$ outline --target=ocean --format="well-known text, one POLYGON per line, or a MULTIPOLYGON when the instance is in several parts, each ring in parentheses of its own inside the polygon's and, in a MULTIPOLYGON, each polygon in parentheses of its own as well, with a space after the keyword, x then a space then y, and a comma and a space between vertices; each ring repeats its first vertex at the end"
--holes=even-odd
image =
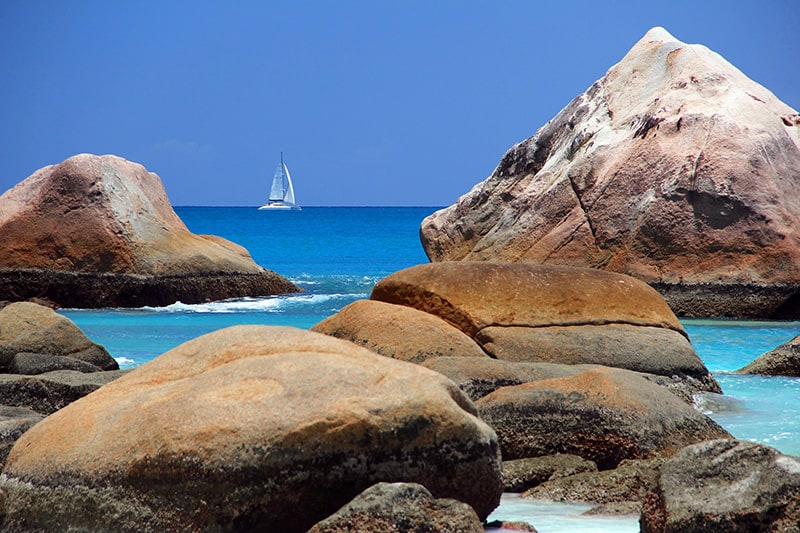
MULTIPOLYGON (((59 311, 77 324, 94 341, 104 345, 124 369, 135 367, 186 341, 216 329, 239 324, 287 325, 307 329, 355 300, 367 298, 374 284, 392 272, 428 261, 419 241, 419 225, 423 218, 438 209, 434 207, 307 207, 300 211, 259 211, 255 208, 176 207, 176 211, 193 233, 219 235, 246 247, 257 263, 290 279, 306 291, 297 295, 239 299, 195 305, 176 304, 159 308, 82 310, 68 309, 59 311)), ((726 394, 706 401, 698 406, 736 437, 771 445, 784 453, 800 456, 800 378, 741 376, 730 373, 764 353, 800 334, 800 322, 681 320, 695 348, 726 394)), ((526 520, 542 532, 637 532, 638 517, 588 517, 580 515, 591 506, 575 504, 533 502, 508 494, 489 520, 526 520)))

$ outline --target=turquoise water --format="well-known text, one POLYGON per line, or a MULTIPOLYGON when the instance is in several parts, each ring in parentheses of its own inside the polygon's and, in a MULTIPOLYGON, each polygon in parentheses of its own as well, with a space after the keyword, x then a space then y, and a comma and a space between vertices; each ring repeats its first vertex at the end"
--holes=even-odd
MULTIPOLYGON (((419 242, 419 223, 437 208, 305 208, 301 211, 266 212, 250 208, 183 207, 175 209, 192 232, 220 235, 245 246, 258 264, 284 275, 306 291, 298 295, 234 300, 197 305, 176 304, 163 308, 84 310, 62 310, 63 314, 77 323, 94 341, 103 344, 123 367, 135 367, 196 336, 225 327, 240 324, 287 325, 306 329, 357 299, 368 297, 374 283, 394 271, 428 261, 419 242)), ((800 334, 800 322, 774 322, 687 320, 682 321, 699 355, 723 387, 725 397, 706 399, 700 407, 738 438, 761 442, 800 457, 800 378, 770 378, 729 374, 762 354, 800 334)), ((527 518, 542 533, 562 531, 639 531, 637 518, 604 518, 580 516, 587 506, 535 503, 508 494, 491 519, 522 520, 527 518)))

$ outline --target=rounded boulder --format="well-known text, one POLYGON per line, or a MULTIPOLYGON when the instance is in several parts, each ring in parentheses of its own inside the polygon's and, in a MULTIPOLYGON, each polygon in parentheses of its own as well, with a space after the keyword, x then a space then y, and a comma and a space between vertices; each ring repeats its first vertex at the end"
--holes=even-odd
POLYGON ((623 459, 641 459, 670 456, 687 445, 714 438, 729 438, 728 432, 664 388, 633 372, 620 369, 597 367, 572 376, 545 380, 501 388, 477 401, 481 417, 496 430, 500 442, 503 458, 507 460, 563 453, 576 455, 595 462, 602 470, 616 467, 623 459))
POLYGON ((442 319, 430 314, 408 307, 372 300, 358 300, 312 327, 313 331, 350 341, 385 356, 416 363, 420 363, 430 358, 445 357, 475 357, 488 358, 475 341, 442 319))
POLYGON ((88 363, 102 370, 119 370, 118 363, 103 347, 91 341, 72 321, 49 308, 37 304, 25 302, 16 302, 8 305, 0 311, 0 372, 9 372, 9 367, 17 354, 30 353, 72 358, 78 362, 88 363))
POLYGON ((483 520, 500 501, 501 482, 499 449, 495 432, 479 418, 472 402, 446 377, 413 364, 382 357, 345 341, 291 327, 237 326, 214 332, 183 344, 47 418, 24 435, 11 452, 0 482, 6 498, 4 529, 53 528, 136 530, 243 530, 304 531, 379 481, 422 483, 437 498, 454 498, 469 504, 483 520))

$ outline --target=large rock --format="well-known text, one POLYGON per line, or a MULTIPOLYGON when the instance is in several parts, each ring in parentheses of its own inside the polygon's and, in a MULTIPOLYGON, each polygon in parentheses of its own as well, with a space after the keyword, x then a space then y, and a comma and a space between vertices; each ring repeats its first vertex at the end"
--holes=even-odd
POLYGON ((572 364, 600 364, 659 375, 695 379, 701 390, 722 392, 692 347, 680 322, 661 296, 647 284, 625 275, 593 269, 514 263, 458 261, 419 265, 399 271, 378 282, 373 289, 371 299, 414 308, 445 320, 472 338, 493 358, 519 362, 550 362, 572 364))
POLYGON ((459 199, 457 203, 426 218, 421 225, 421 240, 431 261, 476 260, 527 262, 599 268, 628 274, 657 286, 680 316, 799 317, 800 309, 800 115, 705 46, 680 43, 662 28, 651 29, 616 66, 529 138, 509 149, 491 176, 459 199))
POLYGON ((135 531, 216 530, 304 531, 377 482, 415 482, 423 485, 437 498, 454 498, 469 504, 483 520, 498 503, 502 492, 498 443, 494 431, 477 417, 475 406, 454 384, 441 375, 420 366, 383 357, 345 341, 294 328, 238 325, 189 341, 48 417, 23 435, 11 451, 0 484, 6 496, 4 531, 39 529, 71 529, 135 531))
POLYGON ((330 517, 314 525, 307 533, 374 533, 378 532, 417 533, 484 533, 483 523, 468 505, 452 499, 434 499, 430 492, 421 485, 413 483, 379 483, 366 490, 330 517))
POLYGON ((736 371, 737 373, 748 374, 757 374, 775 376, 779 376, 800 377, 800 334, 796 337, 772 350, 761 355, 752 362, 744 367, 736 371))
POLYGON ((640 521, 642 533, 664 533, 676 531, 694 533, 713 531, 717 533, 751 532, 790 533, 800 532, 800 459, 780 454, 777 450, 755 443, 731 440, 718 440, 689 446, 662 465, 657 482, 645 497, 640 521))
POLYGON ((668 391, 633 372, 620 369, 598 367, 569 377, 550 379, 501 388, 477 401, 480 416, 497 431, 504 460, 550 455, 558 453, 573 454, 595 462, 600 469, 615 468, 623 459, 644 459, 670 456, 687 445, 710 439, 731 437, 726 431, 709 418, 694 409, 668 391))
MULTIPOLYGON (((58 314, 49 308, 28 302, 17 302, 8 305, 0 311, 0 372, 12 372, 11 366, 19 367, 24 359, 32 360, 30 356, 20 358, 20 361, 14 362, 18 354, 38 354, 40 360, 49 356, 73 359, 75 363, 64 363, 62 359, 51 358, 48 364, 40 362, 38 366, 43 371, 62 369, 79 366, 80 362, 89 364, 101 370, 119 370, 118 362, 107 352, 104 347, 93 342, 69 319, 58 314)), ((41 373, 28 370, 20 373, 41 373)), ((25 366, 30 369, 30 365, 25 366)))
POLYGON ((233 297, 266 295, 299 291, 288 280, 257 265, 244 248, 223 238, 191 234, 172 208, 159 177, 142 166, 112 155, 100 156, 81 154, 39 170, 0 197, 0 297, 11 300, 44 298, 63 306, 85 307, 164 305, 179 300, 190 303, 233 297))
POLYGON ((350 341, 385 356, 416 363, 420 363, 430 358, 447 357, 477 357, 489 359, 476 342, 459 330, 440 318, 430 314, 408 307, 371 300, 358 300, 314 326, 310 330, 350 341))

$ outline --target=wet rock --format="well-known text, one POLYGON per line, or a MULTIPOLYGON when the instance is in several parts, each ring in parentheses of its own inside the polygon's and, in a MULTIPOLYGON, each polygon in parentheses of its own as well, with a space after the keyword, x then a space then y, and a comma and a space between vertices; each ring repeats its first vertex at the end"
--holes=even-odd
POLYGON ((736 373, 747 374, 756 374, 772 376, 779 376, 800 377, 800 334, 791 340, 770 351, 763 354, 746 366, 736 371, 736 373))

